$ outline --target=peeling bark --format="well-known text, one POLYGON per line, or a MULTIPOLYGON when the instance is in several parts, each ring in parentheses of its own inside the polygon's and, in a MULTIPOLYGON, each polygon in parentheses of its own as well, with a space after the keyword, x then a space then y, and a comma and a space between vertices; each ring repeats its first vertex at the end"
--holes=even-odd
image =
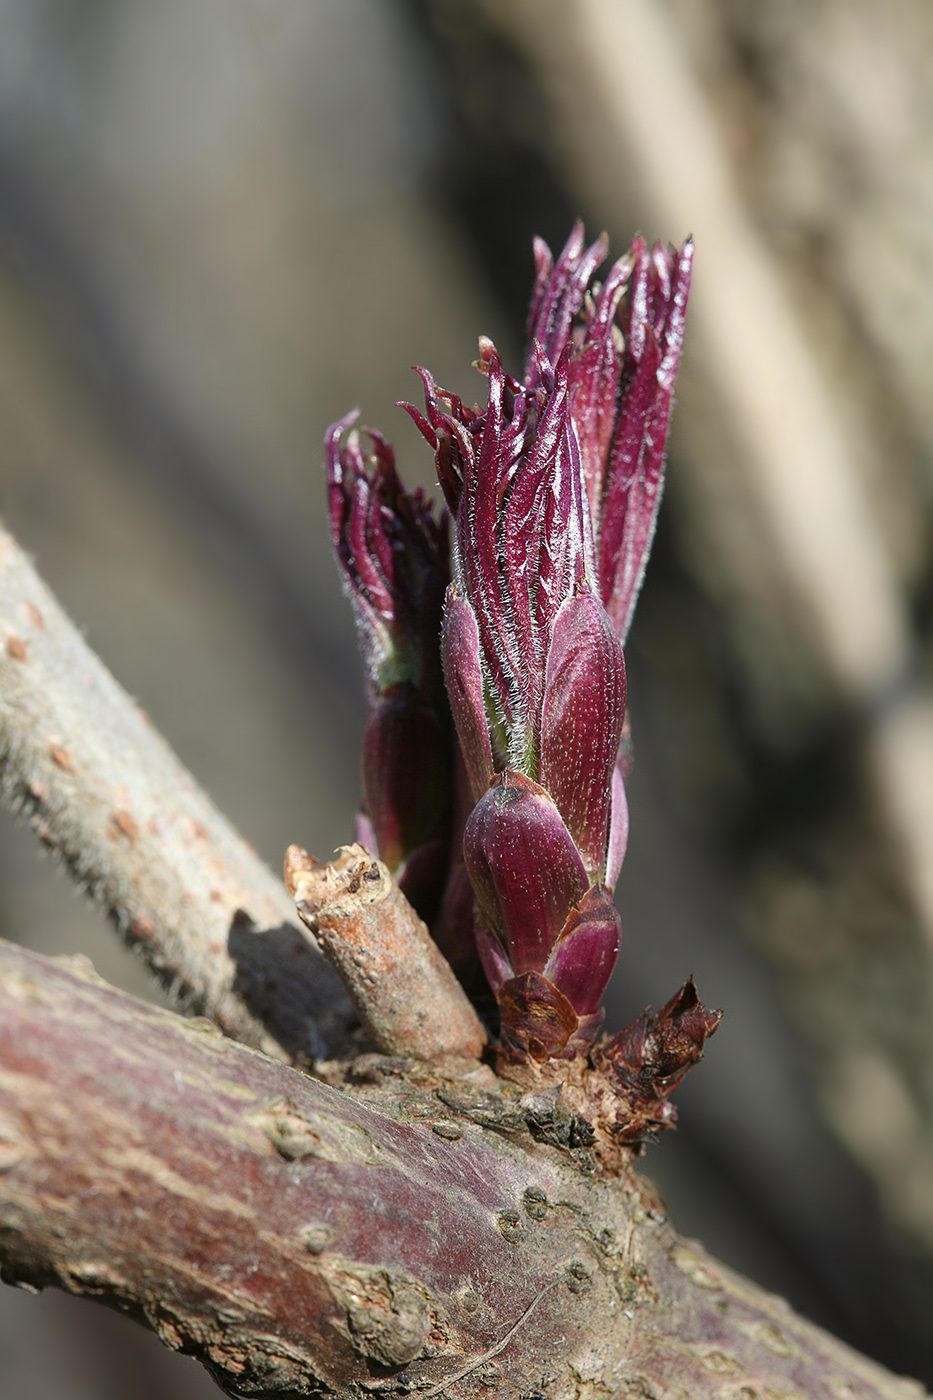
POLYGON ((168 1346, 195 1354, 231 1394, 282 1397, 407 1393, 473 1395, 570 1397, 809 1397, 814 1400, 918 1400, 923 1388, 893 1377, 793 1314, 789 1308, 678 1238, 630 1171, 615 1181, 598 1175, 588 1154, 547 1142, 521 1088, 496 1083, 487 1067, 445 1081, 423 1066, 402 1077, 397 1063, 373 1056, 349 1070, 350 1092, 341 1092, 222 1037, 206 1022, 186 1022, 108 988, 90 972, 2 944, 0 948, 0 1260, 6 1281, 66 1288, 128 1312, 154 1329, 168 1346))
POLYGON ((282 1057, 310 1060, 339 1045, 352 1012, 338 979, 300 924, 284 888, 211 803, 150 722, 91 651, 13 539, 0 524, 0 796, 27 819, 44 845, 63 860, 73 877, 109 912, 126 940, 186 1009, 211 1015, 228 1035, 282 1057))

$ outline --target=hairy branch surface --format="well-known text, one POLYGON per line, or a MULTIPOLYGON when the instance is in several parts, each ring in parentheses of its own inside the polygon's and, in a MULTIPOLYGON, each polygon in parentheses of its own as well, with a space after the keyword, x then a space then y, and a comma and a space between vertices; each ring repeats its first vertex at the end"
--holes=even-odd
POLYGON ((111 915, 122 934, 184 1008, 211 1016, 228 1035, 280 1057, 309 1060, 339 1045, 352 1011, 338 979, 298 920, 285 889, 212 804, 149 721, 85 643, 11 535, 0 526, 0 796, 27 819, 44 845, 61 859, 74 877, 111 915))

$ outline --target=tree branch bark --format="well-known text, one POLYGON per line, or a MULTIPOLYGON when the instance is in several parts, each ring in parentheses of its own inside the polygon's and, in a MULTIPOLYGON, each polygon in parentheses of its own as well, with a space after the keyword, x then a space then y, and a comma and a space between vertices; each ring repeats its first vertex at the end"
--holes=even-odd
POLYGON ((106 908, 124 937, 184 1008, 210 1015, 228 1035, 280 1057, 311 1060, 339 1046, 353 1011, 337 977, 303 927, 283 886, 224 819, 137 706, 88 647, 12 537, 0 524, 0 796, 25 816, 44 844, 62 859, 78 883, 106 908))
POLYGON ((357 1068, 354 1094, 339 1092, 191 1022, 134 1001, 85 971, 0 943, 0 1256, 4 1279, 35 1287, 58 1286, 128 1312, 154 1329, 169 1346, 195 1354, 231 1394, 265 1397, 344 1396, 369 1392, 473 1395, 572 1397, 707 1397, 777 1395, 826 1400, 917 1400, 924 1391, 868 1362, 675 1235, 633 1174, 618 1181, 595 1177, 585 1154, 547 1144, 517 1087, 490 1093, 488 1069, 456 1080, 393 1080, 390 1062, 370 1059, 357 1068))

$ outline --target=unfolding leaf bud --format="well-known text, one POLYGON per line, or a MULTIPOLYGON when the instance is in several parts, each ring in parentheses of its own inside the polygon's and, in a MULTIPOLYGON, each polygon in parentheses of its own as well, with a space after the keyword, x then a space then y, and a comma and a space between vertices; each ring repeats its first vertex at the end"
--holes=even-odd
POLYGON ((357 830, 387 865, 424 918, 431 919, 439 904, 447 872, 453 752, 449 711, 442 685, 437 643, 444 592, 449 576, 446 516, 436 517, 419 490, 407 494, 397 473, 392 450, 379 434, 370 431, 371 452, 365 454, 353 413, 331 427, 325 437, 332 539, 355 617, 367 683, 368 717, 363 749, 363 808, 357 830))
POLYGON ((542 787, 520 774, 507 770, 497 777, 468 819, 464 839, 464 855, 482 923, 477 932, 478 951, 499 1002, 503 1040, 513 1048, 538 1058, 561 1053, 573 1037, 578 1048, 595 1034, 601 1019, 595 1016, 620 949, 621 922, 608 890, 602 885, 591 886, 580 853, 554 802, 542 787))
MULTIPOLYGON (((608 252, 605 236, 587 246, 579 223, 556 262, 543 242, 535 243, 536 280, 529 318, 529 346, 521 381, 507 373, 491 340, 481 339, 478 368, 487 381, 487 406, 470 408, 421 369, 425 410, 403 405, 433 450, 439 483, 454 521, 452 575, 440 624, 441 531, 421 499, 402 492, 388 446, 374 433, 368 459, 345 419, 327 437, 334 539, 357 617, 370 687, 370 727, 366 743, 365 819, 384 856, 408 873, 436 840, 443 785, 435 774, 443 748, 443 718, 433 690, 431 663, 441 631, 440 660, 459 745, 456 828, 464 820, 463 861, 475 898, 475 945, 499 1005, 503 1043, 517 1056, 539 1060, 587 1049, 600 1023, 599 1004, 620 948, 621 924, 611 896, 627 840, 624 643, 652 539, 660 496, 673 385, 681 349, 692 261, 690 241, 677 251, 636 238, 599 287, 590 281, 608 252)), ((651 1024, 652 1045, 673 1045, 704 1028, 685 1003, 651 1024)), ((454 847, 444 907, 460 947, 469 906, 454 847)), ((618 1066, 641 1054, 619 1045, 618 1066)))
POLYGON ((579 446, 590 509, 599 594, 624 644, 651 546, 663 484, 664 461, 674 384, 681 354, 694 248, 690 239, 678 251, 658 243, 650 250, 640 236, 613 266, 601 287, 588 290, 591 277, 609 250, 604 235, 586 249, 582 224, 576 224, 556 264, 544 242, 535 243, 536 281, 529 318, 529 351, 526 359, 525 386, 538 387, 542 347, 552 368, 570 345, 568 373, 572 423, 579 446))
POLYGON ((568 394, 569 346, 552 367, 541 349, 533 389, 508 377, 491 342, 480 347, 489 390, 486 412, 467 410, 455 396, 440 394, 425 373, 426 415, 409 410, 433 448, 447 499, 456 507, 454 581, 448 590, 442 634, 443 670, 475 806, 465 826, 464 857, 478 909, 477 947, 500 1006, 504 1042, 554 1054, 595 1034, 597 1008, 619 950, 620 924, 605 883, 617 870, 624 805, 613 801, 613 777, 625 714, 625 672, 621 644, 595 589, 589 512, 568 394), (539 1014, 543 1024, 530 1031, 524 1021, 539 1014))

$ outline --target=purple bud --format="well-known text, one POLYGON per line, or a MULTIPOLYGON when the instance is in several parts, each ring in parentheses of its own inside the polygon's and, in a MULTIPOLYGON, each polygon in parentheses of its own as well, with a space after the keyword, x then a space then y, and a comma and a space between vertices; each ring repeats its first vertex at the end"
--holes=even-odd
POLYGON ((541 376, 534 345, 542 345, 553 367, 568 345, 571 412, 586 481, 596 555, 599 593, 621 640, 625 641, 653 536, 662 487, 665 449, 674 382, 681 352, 693 254, 690 240, 678 253, 657 243, 650 253, 643 239, 635 238, 628 253, 612 267, 602 287, 590 297, 585 285, 607 251, 601 239, 584 251, 582 226, 577 225, 556 265, 543 244, 536 244, 537 281, 529 324, 531 346, 526 365, 526 386, 536 388, 541 376), (582 324, 573 324, 582 309, 582 324))
MULTIPOLYGON (((426 416, 408 408, 429 442, 434 446, 438 473, 449 501, 456 504, 454 576, 458 596, 470 605, 476 625, 484 679, 484 700, 494 707, 501 728, 499 748, 512 767, 531 773, 536 769, 545 666, 556 612, 593 570, 589 526, 578 450, 571 423, 567 379, 568 353, 563 354, 554 369, 539 355, 540 382, 533 392, 506 374, 494 346, 482 343, 482 364, 488 379, 488 404, 482 415, 467 409, 457 397, 440 393, 424 371, 426 416)), ((473 739, 463 738, 464 747, 476 748, 473 739)))
POLYGON ((625 327, 625 347, 612 443, 603 486, 599 530, 598 559, 600 591, 621 640, 625 641, 652 542, 662 490, 665 452, 675 377, 681 353, 694 247, 688 240, 678 254, 657 244, 650 255, 642 239, 635 239, 631 250, 634 261, 625 327))
MULTIPOLYGON (((403 404, 435 454, 438 478, 454 520, 453 580, 443 621, 442 665, 474 807, 464 827, 464 862, 476 899, 476 947, 500 1007, 503 1042, 517 1055, 537 1060, 589 1050, 602 1019, 599 1003, 618 953, 622 927, 611 897, 627 841, 624 643, 653 534, 661 490, 668 423, 692 265, 692 243, 676 252, 637 238, 600 285, 589 285, 608 248, 605 235, 588 246, 579 222, 556 262, 543 242, 535 242, 536 281, 529 314, 529 346, 521 383, 506 372, 492 342, 481 338, 478 367, 488 380, 486 408, 470 408, 421 369, 425 411, 403 404)), ((461 889, 453 904, 460 924, 467 907, 461 889)))
POLYGON ((580 855, 553 801, 541 787, 518 772, 504 771, 470 814, 464 834, 464 858, 482 919, 502 944, 514 973, 541 971, 564 925, 569 909, 580 900, 590 885, 580 855))
POLYGON ((623 652, 603 607, 592 594, 585 594, 564 601, 555 620, 547 661, 541 723, 540 782, 554 800, 577 845, 590 879, 600 880, 606 877, 607 843, 612 777, 624 721, 626 688, 623 652))
POLYGON ((569 913, 560 937, 553 949, 542 973, 561 990, 580 1017, 594 1015, 597 1011, 620 951, 622 930, 621 920, 607 888, 601 884, 590 889, 569 913))

